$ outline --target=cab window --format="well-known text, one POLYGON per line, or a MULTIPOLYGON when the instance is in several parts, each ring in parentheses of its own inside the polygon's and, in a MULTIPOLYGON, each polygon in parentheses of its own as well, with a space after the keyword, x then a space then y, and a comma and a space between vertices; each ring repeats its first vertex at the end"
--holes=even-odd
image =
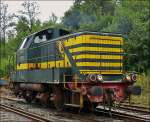
POLYGON ((43 31, 36 34, 34 38, 34 43, 38 43, 47 41, 51 39, 52 37, 52 31, 50 30, 45 30, 47 31, 43 31))

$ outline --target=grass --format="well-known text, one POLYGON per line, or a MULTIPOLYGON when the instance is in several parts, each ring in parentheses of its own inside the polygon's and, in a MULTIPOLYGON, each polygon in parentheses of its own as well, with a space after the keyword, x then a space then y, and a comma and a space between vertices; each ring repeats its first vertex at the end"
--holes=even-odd
POLYGON ((137 80, 136 84, 134 85, 140 85, 142 88, 142 92, 140 96, 136 96, 132 95, 131 98, 131 102, 132 102, 145 106, 149 106, 150 108, 150 72, 146 74, 146 73, 139 74, 137 80))

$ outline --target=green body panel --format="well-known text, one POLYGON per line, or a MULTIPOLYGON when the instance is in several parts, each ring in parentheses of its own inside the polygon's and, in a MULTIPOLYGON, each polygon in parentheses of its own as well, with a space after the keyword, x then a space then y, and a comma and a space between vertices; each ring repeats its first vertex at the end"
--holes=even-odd
MULTIPOLYGON (((25 82, 42 83, 63 83, 64 77, 65 74, 69 75, 73 75, 72 74, 71 68, 65 68, 67 69, 61 68, 54 68, 52 69, 46 69, 30 70, 21 70, 16 72, 12 74, 11 75, 11 80, 17 82, 25 82)), ((103 75, 103 80, 106 81, 116 81, 122 79, 123 75, 103 75)))
POLYGON ((69 68, 63 69, 65 68, 54 68, 52 69, 45 69, 29 70, 21 70, 17 71, 10 76, 12 76, 11 79, 12 81, 19 82, 26 82, 41 83, 52 83, 63 82, 64 74, 68 74, 68 75, 70 74, 71 76, 71 69, 69 68))

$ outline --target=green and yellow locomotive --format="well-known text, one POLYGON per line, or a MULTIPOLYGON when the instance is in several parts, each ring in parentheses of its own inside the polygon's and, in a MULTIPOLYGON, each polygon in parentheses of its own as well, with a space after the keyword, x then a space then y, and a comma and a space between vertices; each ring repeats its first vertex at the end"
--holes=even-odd
POLYGON ((71 34, 67 31, 62 29, 54 28, 49 28, 33 34, 25 38, 17 51, 16 56, 16 61, 17 65, 15 71, 11 73, 11 82, 13 86, 14 93, 18 96, 23 96, 29 103, 36 99, 43 103, 48 104, 52 102, 56 108, 61 108, 66 105, 81 108, 93 105, 94 106, 100 104, 111 104, 115 101, 117 102, 121 102, 127 98, 131 94, 133 85, 136 81, 136 75, 132 73, 126 75, 123 69, 123 53, 124 55, 123 46, 124 42, 123 37, 119 34, 108 33, 90 32, 80 32, 71 34))

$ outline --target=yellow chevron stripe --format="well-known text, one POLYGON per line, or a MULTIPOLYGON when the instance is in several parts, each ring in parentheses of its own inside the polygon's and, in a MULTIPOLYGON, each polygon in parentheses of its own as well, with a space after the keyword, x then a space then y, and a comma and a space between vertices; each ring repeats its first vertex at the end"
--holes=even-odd
POLYGON ((64 68, 71 67, 71 65, 67 59, 64 61, 65 60, 53 61, 46 62, 36 63, 27 63, 18 65, 17 63, 17 70, 33 69, 37 68, 42 69, 53 68, 57 67, 55 68, 64 68))
MULTIPOLYGON (((71 67, 71 66, 69 62, 67 63, 62 60, 58 61, 55 61, 57 62, 53 61, 47 62, 37 63, 38 67, 38 68, 43 69, 51 68, 55 67, 58 68, 62 68, 71 67)), ((113 67, 117 67, 122 66, 122 63, 108 63, 100 62, 102 63, 98 62, 77 62, 77 64, 76 62, 77 66, 98 66, 113 67)), ((23 64, 17 65, 17 70, 32 69, 36 68, 36 63, 32 64, 34 63, 27 64, 29 63, 27 63, 23 64)))
POLYGON ((92 70, 94 71, 88 70, 80 70, 80 73, 83 74, 122 74, 122 70, 114 70, 104 71, 92 70))
MULTIPOLYGON (((71 67, 69 63, 64 64, 64 61, 62 60, 60 61, 56 61, 56 64, 54 61, 48 62, 46 62, 38 63, 38 68, 41 69, 54 68, 52 67, 61 68, 71 67)), ((89 70, 80 70, 81 74, 122 74, 122 71, 118 70, 107 70, 109 71, 105 70, 107 71, 102 70, 104 71, 96 70, 91 70, 93 71, 89 70)), ((28 63, 30 64, 27 63, 23 64, 17 65, 17 70, 28 70, 29 69, 30 71, 31 67, 33 70, 35 67, 35 63, 28 63)))
POLYGON ((86 36, 86 40, 87 39, 95 38, 100 40, 101 39, 106 39, 113 40, 114 41, 119 40, 123 42, 123 38, 118 36, 119 37, 115 36, 109 36, 95 35, 84 35, 86 36))
POLYGON ((74 59, 84 59, 82 58, 89 59, 123 59, 123 56, 109 55, 100 55, 86 54, 81 54, 79 55, 73 56, 74 59))
POLYGON ((107 63, 101 62, 77 62, 76 65, 79 66, 94 66, 101 67, 99 66, 106 67, 121 67, 122 65, 122 63, 109 63, 105 62, 107 63))
POLYGON ((53 68, 57 67, 55 68, 64 68, 71 67, 71 64, 68 62, 67 64, 67 60, 65 63, 64 60, 61 60, 57 61, 56 62, 54 61, 38 63, 41 64, 41 69, 53 68))
POLYGON ((121 48, 111 48, 97 47, 76 47, 78 48, 73 48, 68 50, 72 53, 74 52, 85 51, 97 51, 110 52, 123 52, 123 49, 121 48))
POLYGON ((19 64, 21 65, 17 64, 17 70, 28 69, 28 65, 30 65, 26 63, 24 64, 19 64))
POLYGON ((107 44, 118 45, 122 45, 123 43, 123 38, 122 37, 118 37, 106 36, 95 36, 97 35, 93 36, 95 35, 90 36, 86 35, 81 35, 83 36, 79 36, 75 38, 71 38, 65 41, 64 42, 65 47, 66 46, 70 46, 78 44, 87 43, 103 44, 107 44))

